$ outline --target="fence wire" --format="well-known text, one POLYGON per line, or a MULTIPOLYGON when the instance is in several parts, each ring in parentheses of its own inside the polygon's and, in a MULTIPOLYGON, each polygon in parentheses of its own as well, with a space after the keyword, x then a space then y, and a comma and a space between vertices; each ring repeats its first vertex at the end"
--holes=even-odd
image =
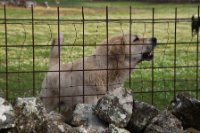
MULTIPOLYGON (((72 62, 78 58, 82 58, 83 63, 82 69, 70 70, 56 70, 51 72, 59 72, 59 102, 61 97, 76 97, 69 95, 60 95, 62 87, 60 85, 60 73, 65 72, 79 71, 83 72, 83 80, 82 85, 70 86, 66 86, 63 88, 83 86, 83 94, 78 96, 82 96, 84 103, 85 88, 89 86, 97 86, 94 84, 86 85, 84 81, 85 72, 90 71, 95 71, 99 70, 103 71, 107 71, 106 78, 107 79, 106 88, 108 89, 109 81, 108 80, 109 76, 108 71, 113 70, 108 67, 108 40, 111 35, 128 33, 131 37, 132 34, 139 33, 141 37, 157 37, 158 41, 157 47, 154 51, 154 58, 152 61, 142 63, 134 68, 131 68, 130 64, 128 68, 119 68, 119 70, 129 69, 129 76, 124 84, 125 87, 133 90, 135 98, 145 101, 158 106, 165 104, 178 92, 189 92, 197 98, 199 98, 199 68, 199 33, 195 36, 191 36, 191 18, 180 18, 176 8, 174 11, 174 17, 169 17, 161 18, 155 17, 156 13, 156 9, 151 9, 151 16, 147 18, 133 18, 133 8, 129 7, 129 18, 109 18, 109 7, 105 8, 104 18, 92 19, 85 18, 84 8, 81 9, 81 19, 66 19, 60 18, 60 10, 58 6, 57 11, 57 19, 43 19, 35 18, 34 9, 32 6, 31 11, 31 18, 8 18, 8 10, 5 5, 3 18, 0 18, 0 25, 4 30, 3 35, 1 32, 1 40, 0 47, 1 51, 0 66, 0 90, 0 96, 4 97, 7 99, 14 99, 15 97, 34 96, 38 96, 41 89, 42 80, 47 72, 50 72, 47 68, 49 57, 49 53, 51 46, 51 42, 54 36, 60 36, 60 32, 64 34, 66 42, 59 48, 59 66, 63 63, 67 63, 72 62), (107 50, 107 65, 105 68, 97 69, 85 69, 84 61, 86 57, 91 57, 92 50, 96 48, 102 39, 107 39, 107 43, 105 46, 107 50), (39 41, 42 37, 45 41, 39 41), (160 30, 164 31, 161 36, 160 30), (185 39, 185 34, 189 35, 185 39), (181 31, 185 29, 183 33, 181 31)), ((199 16, 199 8, 198 6, 196 14, 199 16)), ((131 49, 129 49, 129 57, 131 54, 131 49)), ((131 46, 131 40, 129 40, 129 46, 131 46)), ((99 86, 105 86, 105 84, 99 84, 99 86)), ((103 55, 94 55, 98 57, 103 55)), ((97 95, 104 95, 102 94, 94 94, 97 95)))

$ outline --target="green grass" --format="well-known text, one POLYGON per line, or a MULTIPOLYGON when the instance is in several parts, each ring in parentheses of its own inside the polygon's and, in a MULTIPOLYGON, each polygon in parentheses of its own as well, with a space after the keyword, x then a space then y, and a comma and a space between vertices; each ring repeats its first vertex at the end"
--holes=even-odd
MULTIPOLYGON (((135 98, 150 103, 151 103, 153 99, 154 104, 161 109, 168 105, 173 96, 174 87, 175 85, 177 91, 186 90, 194 96, 196 96, 197 83, 196 78, 196 67, 180 67, 183 66, 196 66, 197 62, 196 38, 195 36, 191 42, 191 31, 190 22, 177 22, 177 35, 176 37, 177 43, 184 42, 189 42, 185 44, 177 44, 176 63, 176 83, 174 86, 174 44, 175 36, 174 23, 169 23, 155 23, 154 34, 157 37, 159 44, 155 50, 154 60, 153 61, 155 69, 151 70, 152 62, 144 62, 136 67, 131 76, 131 86, 129 86, 128 80, 124 83, 125 87, 133 89, 135 98), (147 69, 138 69, 140 68, 149 68, 147 69), (153 96, 152 91, 154 91, 153 96)), ((85 19, 105 19, 105 6, 109 6, 109 19, 129 19, 129 6, 132 5, 132 17, 134 22, 132 26, 132 32, 143 37, 152 37, 152 25, 151 20, 145 21, 147 23, 135 23, 135 19, 152 19, 152 8, 155 8, 155 19, 162 19, 167 18, 174 19, 175 15, 175 9, 177 6, 177 17, 190 19, 191 15, 197 13, 197 5, 191 4, 155 4, 135 2, 134 3, 126 2, 100 2, 96 3, 86 2, 75 2, 71 1, 65 2, 63 1, 61 7, 70 7, 67 9, 60 9, 60 20, 75 19, 82 19, 81 8, 84 5, 85 19)), ((32 45, 32 30, 31 21, 18 20, 19 24, 14 23, 10 20, 7 26, 8 30, 8 38, 7 42, 8 46, 17 45, 23 45, 23 47, 8 47, 8 71, 13 73, 8 73, 8 82, 9 98, 12 99, 19 96, 32 96, 33 86, 33 49, 27 45, 32 45)), ((35 71, 46 71, 48 66, 48 60, 50 47, 44 46, 51 43, 52 36, 56 36, 57 32, 57 27, 56 22, 46 21, 45 23, 35 20, 35 24, 34 28, 35 34, 34 38, 35 44, 35 71)), ((3 21, 4 16, 3 7, 0 7, 0 62, 0 96, 6 97, 6 78, 5 39, 5 31, 3 21)), ((61 31, 65 37, 65 44, 82 44, 82 23, 61 21, 61 31), (77 33, 77 39, 75 37, 77 33)), ((100 43, 106 36, 106 26, 105 22, 98 22, 93 23, 86 23, 85 28, 85 44, 90 44, 92 45, 100 43)), ((62 47, 61 60, 64 63, 70 62, 78 58, 82 57, 82 47, 74 46, 72 47, 67 46, 62 47)), ((23 19, 31 19, 31 9, 13 8, 7 8, 7 18, 12 19, 16 18, 23 19)), ((34 10, 34 19, 57 19, 57 11, 51 9, 40 9, 42 8, 34 10)), ((109 36, 121 33, 122 31, 127 32, 129 31, 129 23, 123 23, 109 22, 109 36)), ((35 81, 36 95, 38 95, 41 88, 41 83, 45 73, 43 72, 35 72, 35 81)), ((95 47, 91 46, 87 46, 85 49, 85 55, 90 55, 95 47)), ((53 1, 49 1, 51 6, 56 6, 53 1)))

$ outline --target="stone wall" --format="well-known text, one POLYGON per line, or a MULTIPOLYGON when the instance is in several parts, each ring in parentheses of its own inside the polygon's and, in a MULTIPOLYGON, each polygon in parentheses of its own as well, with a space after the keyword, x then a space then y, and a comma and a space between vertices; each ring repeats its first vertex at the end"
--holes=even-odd
POLYGON ((118 88, 111 92, 110 92, 100 99, 96 105, 86 104, 78 104, 75 109, 72 116, 71 122, 65 124, 65 117, 54 111, 47 113, 47 112, 39 98, 17 98, 15 103, 16 104, 12 105, 4 99, 0 97, 0 132, 3 133, 200 133, 200 111, 200 101, 194 98, 187 94, 181 93, 174 97, 168 107, 164 110, 160 111, 153 106, 143 102, 133 100, 131 91, 127 91, 123 88, 118 88))

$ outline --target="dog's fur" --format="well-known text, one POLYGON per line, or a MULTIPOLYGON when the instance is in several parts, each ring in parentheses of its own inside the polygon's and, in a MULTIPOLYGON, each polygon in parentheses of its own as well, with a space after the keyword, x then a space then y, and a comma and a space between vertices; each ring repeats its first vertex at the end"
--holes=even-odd
POLYGON ((192 21, 191 26, 192 32, 192 36, 199 33, 200 23, 200 17, 197 16, 199 15, 193 15, 191 19, 192 21))
POLYGON ((49 71, 43 81, 40 96, 42 99, 44 104, 48 111, 54 110, 59 104, 62 113, 66 116, 71 115, 71 111, 73 110, 73 106, 77 104, 83 102, 83 94, 84 96, 84 103, 96 103, 99 97, 97 94, 105 94, 107 90, 107 82, 108 84, 108 91, 112 90, 122 85, 129 75, 130 65, 133 69, 135 65, 144 60, 149 60, 153 58, 151 52, 156 44, 156 38, 139 38, 135 35, 131 35, 131 39, 129 34, 124 34, 111 37, 108 41, 108 46, 107 44, 107 40, 104 40, 95 50, 92 55, 88 57, 84 57, 84 65, 83 63, 83 58, 74 61, 68 64, 60 65, 60 101, 60 105, 59 102, 59 64, 59 49, 58 42, 60 39, 60 44, 64 43, 62 37, 54 39, 51 50, 50 56, 49 71), (84 83, 84 92, 83 89, 83 81, 84 83), (108 74, 108 82, 107 79, 107 72, 108 74), (83 72, 85 77, 83 79, 83 72), (84 66, 84 72, 83 71, 83 64, 84 66), (131 45, 129 44, 131 40, 131 45), (107 70, 107 66, 109 70, 107 70))

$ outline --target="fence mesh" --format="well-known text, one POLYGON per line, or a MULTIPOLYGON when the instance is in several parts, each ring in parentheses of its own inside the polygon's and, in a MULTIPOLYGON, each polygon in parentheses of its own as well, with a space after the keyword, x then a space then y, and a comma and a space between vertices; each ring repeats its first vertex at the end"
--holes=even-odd
MULTIPOLYGON (((143 62, 135 67, 132 73, 130 68, 129 76, 123 86, 133 90, 135 98, 155 105, 161 108, 167 104, 177 92, 187 92, 199 99, 199 72, 200 68, 199 63, 199 34, 192 36, 191 31, 191 19, 192 13, 184 14, 177 8, 170 12, 171 16, 162 16, 157 9, 152 8, 144 12, 142 9, 134 8, 98 8, 94 9, 90 8, 81 8, 70 12, 75 14, 74 19, 70 18, 69 11, 58 8, 49 13, 53 16, 48 18, 42 17, 50 12, 46 11, 39 12, 33 9, 27 10, 28 14, 24 14, 24 18, 17 18, 9 15, 9 10, 5 5, 0 20, 0 36, 1 40, 0 45, 0 96, 4 97, 7 99, 13 99, 17 97, 34 96, 38 96, 41 89, 42 80, 48 71, 49 53, 51 46, 51 40, 61 32, 65 38, 64 43, 60 49, 60 64, 72 62, 77 59, 83 59, 91 56, 92 52, 101 41, 113 35, 127 33, 136 34, 141 37, 155 37, 159 40, 157 46, 154 52, 154 59, 149 62, 143 62)), ((194 11, 199 17, 199 7, 195 7, 194 11)), ((85 69, 83 64, 83 69, 77 71, 82 71, 84 76, 85 69)), ((58 74, 62 73, 61 69, 58 74)))

